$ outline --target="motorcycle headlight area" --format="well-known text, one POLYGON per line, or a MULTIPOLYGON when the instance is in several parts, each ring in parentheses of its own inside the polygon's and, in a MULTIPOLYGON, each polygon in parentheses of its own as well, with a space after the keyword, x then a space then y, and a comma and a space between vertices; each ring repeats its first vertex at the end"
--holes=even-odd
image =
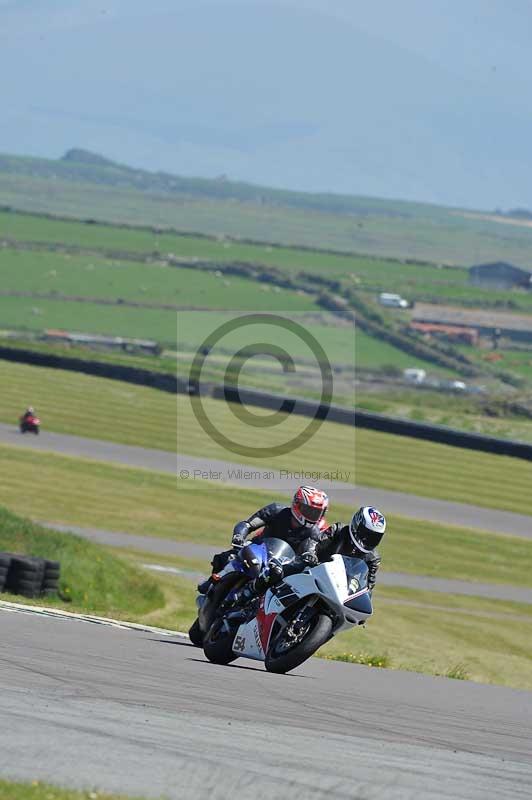
POLYGON ((372 612, 372 605, 370 596, 368 592, 364 592, 364 593, 351 597, 344 601, 344 606, 356 612, 370 615, 372 612))

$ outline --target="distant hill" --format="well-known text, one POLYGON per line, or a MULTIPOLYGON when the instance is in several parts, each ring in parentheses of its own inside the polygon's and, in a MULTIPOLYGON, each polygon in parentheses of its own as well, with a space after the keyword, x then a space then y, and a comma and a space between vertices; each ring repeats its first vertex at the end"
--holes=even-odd
POLYGON ((260 242, 460 265, 501 260, 532 267, 532 229, 524 220, 522 225, 508 225, 504 217, 412 202, 340 195, 297 192, 231 181, 223 176, 213 179, 185 177, 133 168, 84 149, 72 148, 57 160, 7 155, 0 155, 0 205, 22 210, 112 222, 158 226, 171 229, 260 242))
POLYGON ((385 216, 411 216, 425 212, 432 206, 417 203, 340 195, 297 192, 232 181, 223 176, 213 179, 183 177, 164 172, 154 172, 130 167, 84 149, 74 148, 69 150, 58 160, 0 155, 0 173, 47 178, 63 178, 69 180, 79 180, 116 187, 138 189, 145 191, 218 199, 229 199, 258 204, 309 209, 335 214, 381 214, 385 216))

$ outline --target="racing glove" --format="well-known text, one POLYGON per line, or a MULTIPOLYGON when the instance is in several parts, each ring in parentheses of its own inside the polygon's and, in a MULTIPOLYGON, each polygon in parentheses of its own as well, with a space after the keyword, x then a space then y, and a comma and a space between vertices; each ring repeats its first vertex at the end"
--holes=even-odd
POLYGON ((318 559, 315 552, 309 550, 300 554, 301 561, 303 562, 306 567, 312 567, 318 565, 318 559))
POLYGON ((378 568, 378 567, 373 568, 372 570, 371 566, 368 570, 368 577, 367 581, 369 590, 372 591, 374 588, 376 581, 376 575, 378 568))
POLYGON ((250 528, 249 524, 246 522, 240 522, 235 525, 233 532, 232 542, 233 547, 239 548, 243 547, 247 536, 249 532, 250 528))
POLYGON ((282 566, 278 559, 272 558, 268 563, 268 572, 267 585, 273 586, 281 582, 284 576, 284 571, 282 566))

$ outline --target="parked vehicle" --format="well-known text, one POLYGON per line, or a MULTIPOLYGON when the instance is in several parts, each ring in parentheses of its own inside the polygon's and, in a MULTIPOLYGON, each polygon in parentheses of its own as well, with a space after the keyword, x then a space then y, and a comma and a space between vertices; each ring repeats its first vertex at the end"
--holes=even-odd
MULTIPOLYGON (((204 651, 207 658, 214 663, 227 664, 240 657, 263 661, 269 672, 285 673, 297 667, 309 658, 327 641, 340 632, 364 623, 372 614, 371 594, 367 585, 368 571, 366 563, 360 559, 334 554, 331 560, 285 578, 283 582, 267 590, 264 596, 252 600, 243 608, 230 608, 217 614, 204 638, 204 651)), ((229 594, 224 605, 231 599, 229 594)))
POLYGON ((426 378, 426 370, 419 368, 407 368, 403 370, 403 375, 404 379, 410 383, 417 384, 423 383, 426 378))
POLYGON ((386 293, 381 293, 378 297, 379 303, 384 306, 389 307, 405 309, 409 307, 409 304, 407 300, 403 298, 398 294, 386 293))

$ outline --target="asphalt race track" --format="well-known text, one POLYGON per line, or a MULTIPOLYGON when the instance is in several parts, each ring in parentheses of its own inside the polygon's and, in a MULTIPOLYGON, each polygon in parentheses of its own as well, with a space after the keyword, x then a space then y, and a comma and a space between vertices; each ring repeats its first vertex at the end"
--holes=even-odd
MULTIPOLYGON (((0 443, 117 463, 175 474, 182 470, 189 472, 191 481, 202 477, 194 477, 195 472, 220 474, 218 479, 243 488, 268 490, 275 494, 291 495, 298 480, 280 476, 277 471, 274 478, 238 478, 231 473, 242 469, 250 471, 258 468, 216 460, 138 447, 44 431, 39 436, 21 435, 16 428, 0 423, 0 443)), ((381 508, 385 513, 478 529, 488 532, 532 538, 531 516, 433 499, 391 491, 333 481, 320 480, 320 487, 327 491, 333 501, 350 505, 364 502, 381 508)))
POLYGON ((0 774, 6 778, 46 780, 73 787, 103 789, 151 797, 188 798, 319 798, 402 800, 443 798, 484 800, 489 797, 529 800, 532 795, 532 693, 313 659, 288 676, 268 675, 258 663, 240 659, 229 667, 214 666, 183 639, 1 609, 0 692, 0 774))

